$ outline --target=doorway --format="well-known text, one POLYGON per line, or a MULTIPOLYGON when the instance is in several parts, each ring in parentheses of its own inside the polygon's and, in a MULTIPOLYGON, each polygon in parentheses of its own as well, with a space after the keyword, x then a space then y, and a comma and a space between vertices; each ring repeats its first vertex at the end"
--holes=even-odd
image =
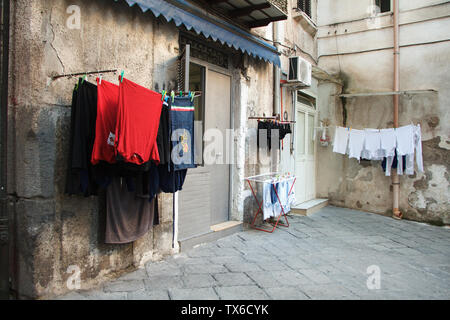
POLYGON ((202 128, 195 133, 196 153, 196 160, 199 164, 198 168, 189 170, 183 189, 179 194, 178 216, 179 218, 178 237, 180 241, 202 235, 211 232, 211 226, 229 221, 230 201, 230 166, 226 161, 226 148, 225 143, 219 144, 222 148, 215 148, 213 156, 218 162, 213 164, 204 161, 203 154, 205 148, 204 135, 209 136, 210 129, 221 133, 222 137, 226 138, 226 130, 231 128, 231 76, 228 71, 191 57, 189 71, 189 87, 191 91, 203 91, 202 97, 195 100, 195 120, 203 123, 202 128))
POLYGON ((299 93, 297 97, 296 108, 296 142, 295 165, 295 171, 297 179, 295 188, 296 196, 296 205, 315 199, 316 194, 315 175, 316 168, 315 161, 316 150, 315 145, 314 130, 316 122, 316 114, 317 114, 314 101, 299 93))

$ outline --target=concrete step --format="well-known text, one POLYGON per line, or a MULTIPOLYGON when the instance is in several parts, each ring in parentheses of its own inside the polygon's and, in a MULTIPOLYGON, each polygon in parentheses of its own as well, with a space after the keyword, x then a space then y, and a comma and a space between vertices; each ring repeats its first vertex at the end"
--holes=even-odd
POLYGON ((291 213, 306 216, 313 214, 329 204, 329 200, 327 199, 314 199, 292 207, 291 209, 291 213))
POLYGON ((215 241, 219 239, 230 235, 239 232, 243 231, 243 223, 238 221, 230 221, 219 224, 210 227, 210 232, 192 237, 187 239, 179 240, 180 252, 184 252, 193 248, 198 245, 215 241))

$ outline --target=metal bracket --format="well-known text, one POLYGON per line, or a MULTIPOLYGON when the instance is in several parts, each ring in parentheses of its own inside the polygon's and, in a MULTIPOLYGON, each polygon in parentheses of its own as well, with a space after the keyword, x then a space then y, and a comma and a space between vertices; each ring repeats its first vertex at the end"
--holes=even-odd
POLYGON ((8 218, 0 218, 0 245, 2 245, 8 243, 9 237, 9 225, 8 218))

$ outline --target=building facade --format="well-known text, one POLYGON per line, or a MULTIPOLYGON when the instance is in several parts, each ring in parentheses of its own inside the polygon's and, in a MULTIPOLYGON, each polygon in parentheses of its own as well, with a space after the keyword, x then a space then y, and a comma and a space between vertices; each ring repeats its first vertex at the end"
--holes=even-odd
MULTIPOLYGON (((338 95, 365 92, 392 91, 392 12, 371 12, 374 1, 331 1, 323 0, 301 1, 189 1, 177 0, 163 1, 160 9, 150 6, 155 0, 129 1, 100 0, 96 1, 18 0, 11 3, 7 175, 8 211, 12 228, 10 246, 12 286, 19 298, 49 298, 69 291, 67 284, 78 269, 83 289, 87 289, 128 270, 242 229, 251 219, 257 208, 245 177, 277 171, 295 173, 298 179, 295 189, 298 203, 320 198, 330 199, 330 204, 385 214, 392 210, 391 180, 384 176, 379 163, 357 162, 332 153, 332 147, 319 144, 321 126, 330 127, 326 132, 331 141, 334 135, 333 126, 374 127, 392 127, 392 97, 378 96, 343 99, 338 95), (196 120, 203 122, 202 132, 214 132, 204 140, 210 141, 220 132, 230 148, 212 152, 218 163, 231 159, 228 164, 206 164, 189 171, 183 191, 176 194, 159 194, 160 225, 132 245, 104 245, 105 195, 87 198, 68 196, 64 193, 69 145, 70 108, 75 78, 53 78, 58 75, 109 69, 124 70, 127 78, 157 92, 164 90, 202 91, 202 97, 196 100, 196 120), (294 122, 293 133, 284 138, 280 152, 270 155, 257 148, 257 121, 248 118, 273 115, 294 122), (290 57, 301 57, 312 65, 312 81, 309 87, 289 83, 290 57), (206 36, 191 24, 196 17, 215 24, 236 40, 233 44, 222 33, 206 36), (185 13, 168 19, 164 5, 174 6, 185 13)), ((421 123, 423 128, 425 173, 401 179, 400 208, 407 219, 449 224, 449 133, 447 109, 449 97, 444 90, 449 82, 445 67, 449 59, 448 30, 441 25, 449 23, 449 4, 444 1, 400 1, 402 90, 435 90, 421 95, 406 95, 401 98, 400 124, 421 123)), ((104 73, 104 80, 117 82, 117 74, 104 73)), ((96 74, 87 80, 95 82, 96 74)))
MULTIPOLYGON (((258 8, 232 11, 242 19, 231 24, 230 9, 208 6, 204 10, 201 2, 170 1, 160 3, 177 7, 181 16, 167 17, 161 8, 151 7, 156 1, 65 1, 15 1, 11 3, 10 61, 8 127, 8 176, 9 214, 12 227, 11 255, 12 287, 19 298, 40 298, 54 296, 68 291, 67 283, 76 272, 80 274, 82 288, 87 288, 127 270, 178 252, 183 245, 191 246, 213 233, 213 226, 237 220, 229 232, 242 228, 245 186, 242 179, 245 175, 264 171, 258 165, 247 166, 249 156, 246 152, 248 143, 247 116, 253 114, 273 114, 273 70, 279 59, 269 30, 268 41, 249 35, 250 28, 268 26, 271 20, 287 19, 287 4, 283 1, 265 2, 264 11, 254 18, 247 16, 258 8), (190 65, 188 81, 193 90, 203 91, 202 98, 197 100, 197 120, 204 120, 205 129, 234 130, 235 161, 233 165, 203 166, 189 172, 183 191, 178 194, 159 194, 160 224, 141 239, 129 245, 104 245, 105 195, 87 198, 66 195, 64 191, 69 147, 70 108, 75 77, 54 78, 59 75, 114 69, 124 70, 127 78, 155 91, 178 90, 180 82, 180 56, 186 58, 186 43, 190 46, 190 65), (189 26, 200 16, 215 26, 219 25, 240 43, 250 43, 258 53, 246 52, 238 45, 210 40, 202 33, 195 33, 189 26), (258 51, 275 57, 273 62, 258 51), (191 12, 189 21, 182 12, 191 12)), ((118 74, 104 73, 103 79, 116 83, 118 74)), ((88 81, 95 82, 96 75, 86 77, 88 81)))
MULTIPOLYGON (((450 130, 448 122, 449 95, 446 89, 450 81, 447 70, 449 58, 449 16, 450 4, 445 1, 405 1, 399 0, 399 89, 408 93, 399 96, 399 125, 420 124, 422 129, 424 173, 400 177, 399 208, 405 219, 449 225, 449 137, 450 130)), ((338 76, 343 83, 342 87, 330 88, 327 84, 319 87, 319 109, 323 118, 329 120, 332 125, 357 128, 392 128, 394 119, 392 94, 371 95, 375 92, 388 93, 394 91, 394 36, 393 1, 332 1, 320 0, 318 4, 319 29, 317 34, 318 50, 318 65, 329 73, 338 76), (364 94, 360 96, 338 97, 342 94, 364 94)), ((319 163, 317 191, 319 196, 328 198, 332 204, 391 216, 393 199, 392 180, 385 176, 379 161, 364 161, 360 163, 332 153, 331 148, 319 148, 319 163)))

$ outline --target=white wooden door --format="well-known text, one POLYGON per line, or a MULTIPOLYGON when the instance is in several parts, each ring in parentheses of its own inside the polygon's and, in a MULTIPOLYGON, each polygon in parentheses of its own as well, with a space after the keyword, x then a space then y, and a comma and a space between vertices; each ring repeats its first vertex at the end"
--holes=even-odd
MULTIPOLYGON (((227 75, 208 69, 207 77, 205 126, 207 130, 210 129, 221 131, 222 137, 226 137, 226 130, 231 128, 231 77, 227 75)), ((230 165, 226 163, 227 156, 227 152, 224 138, 222 142, 219 150, 215 150, 216 163, 207 167, 210 173, 210 185, 209 192, 211 209, 211 225, 215 225, 229 220, 230 172, 230 165)))
POLYGON ((296 193, 296 202, 299 204, 311 200, 315 198, 315 146, 314 131, 316 116, 316 112, 308 107, 298 102, 296 109, 296 120, 295 171, 297 178, 295 189, 296 193))

